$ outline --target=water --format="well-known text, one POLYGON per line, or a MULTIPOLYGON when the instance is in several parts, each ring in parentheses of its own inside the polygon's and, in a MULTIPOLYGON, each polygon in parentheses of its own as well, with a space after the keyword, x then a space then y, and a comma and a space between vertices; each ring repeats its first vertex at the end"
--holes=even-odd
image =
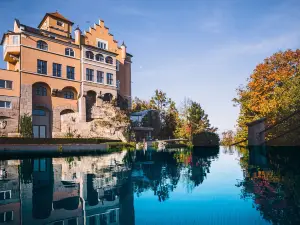
POLYGON ((199 149, 192 152, 185 149, 176 149, 165 151, 128 151, 95 156, 81 156, 54 158, 45 158, 4 160, 0 161, 0 224, 26 224, 31 225, 40 224, 59 225, 100 224, 143 225, 152 224, 176 225, 183 224, 257 225, 276 224, 300 224, 300 171, 299 154, 297 149, 240 149, 241 150, 220 148, 221 149, 199 149))

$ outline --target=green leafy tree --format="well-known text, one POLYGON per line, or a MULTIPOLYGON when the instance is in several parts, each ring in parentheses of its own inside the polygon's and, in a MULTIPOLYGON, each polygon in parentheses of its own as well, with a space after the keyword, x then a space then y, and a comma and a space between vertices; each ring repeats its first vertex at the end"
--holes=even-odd
POLYGON ((29 114, 25 114, 21 116, 20 121, 20 133, 22 137, 27 138, 32 138, 33 136, 32 122, 32 118, 29 114))
POLYGON ((198 134, 202 132, 211 132, 213 133, 217 131, 217 128, 211 126, 211 125, 209 121, 208 116, 202 108, 200 104, 196 102, 189 99, 185 99, 183 106, 181 110, 181 116, 179 124, 181 126, 178 126, 176 132, 176 136, 182 138, 186 138, 191 139, 193 134, 198 134))

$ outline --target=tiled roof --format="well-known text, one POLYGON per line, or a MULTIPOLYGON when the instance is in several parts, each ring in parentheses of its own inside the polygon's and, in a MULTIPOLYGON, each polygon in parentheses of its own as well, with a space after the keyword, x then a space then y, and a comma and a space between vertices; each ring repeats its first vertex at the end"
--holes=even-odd
POLYGON ((51 32, 44 30, 42 30, 35 28, 22 24, 20 25, 23 26, 25 29, 25 31, 36 34, 41 35, 46 34, 44 33, 51 35, 57 36, 63 38, 65 38, 66 40, 70 39, 68 40, 74 41, 74 39, 65 37, 65 36, 60 35, 56 33, 51 32))
POLYGON ((64 22, 68 22, 74 24, 73 22, 65 18, 64 16, 57 12, 53 12, 55 13, 47 13, 46 16, 47 14, 57 18, 66 21, 64 22))
POLYGON ((55 13, 46 13, 45 15, 41 21, 38 27, 40 28, 47 16, 51 16, 61 20, 72 25, 74 24, 73 22, 65 18, 64 16, 57 12, 53 12, 55 13))

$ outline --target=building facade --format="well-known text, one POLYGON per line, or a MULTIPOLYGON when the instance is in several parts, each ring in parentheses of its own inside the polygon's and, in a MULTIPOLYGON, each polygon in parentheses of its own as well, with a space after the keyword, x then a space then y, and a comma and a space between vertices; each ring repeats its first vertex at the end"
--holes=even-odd
POLYGON ((61 130, 61 115, 78 112, 82 121, 88 121, 94 118, 91 113, 92 106, 100 106, 102 101, 108 101, 117 100, 119 108, 128 108, 131 104, 131 55, 126 52, 126 47, 124 43, 120 46, 110 33, 108 28, 104 26, 104 22, 100 21, 83 34, 80 29, 76 28, 72 35, 73 22, 67 19, 59 13, 47 13, 36 28, 21 24, 19 20, 15 20, 13 30, 4 34, 1 43, 3 47, 3 57, 7 64, 7 70, 0 70, 0 135, 13 135, 19 132, 20 117, 25 114, 32 115, 34 138, 55 137, 61 130))

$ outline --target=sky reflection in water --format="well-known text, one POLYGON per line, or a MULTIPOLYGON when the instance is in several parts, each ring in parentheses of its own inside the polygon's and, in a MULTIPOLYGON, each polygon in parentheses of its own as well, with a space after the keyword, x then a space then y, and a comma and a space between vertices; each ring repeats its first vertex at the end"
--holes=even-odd
POLYGON ((79 156, 60 158, 49 158, 8 160, 0 161, 0 223, 15 224, 41 224, 62 225, 85 224, 89 225, 102 224, 140 225, 145 224, 243 224, 247 225, 258 224, 300 224, 300 166, 298 162, 299 156, 297 149, 239 149, 241 150, 220 148, 221 149, 199 149, 192 151, 184 149, 177 149, 165 151, 137 151, 114 153, 98 156, 79 156))

